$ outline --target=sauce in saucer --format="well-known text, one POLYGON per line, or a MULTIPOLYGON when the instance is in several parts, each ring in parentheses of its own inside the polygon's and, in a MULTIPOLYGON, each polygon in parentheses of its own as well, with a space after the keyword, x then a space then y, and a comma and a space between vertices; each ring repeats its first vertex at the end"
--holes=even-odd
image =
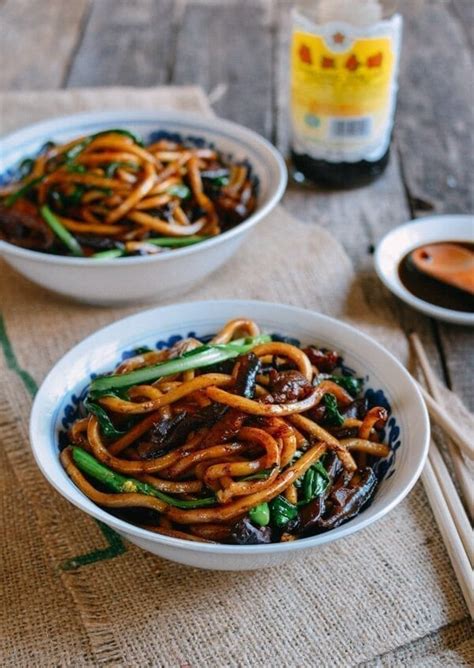
POLYGON ((416 297, 436 306, 467 313, 474 313, 474 243, 461 242, 452 240, 420 246, 405 255, 398 266, 398 273, 400 280, 406 289, 416 297))

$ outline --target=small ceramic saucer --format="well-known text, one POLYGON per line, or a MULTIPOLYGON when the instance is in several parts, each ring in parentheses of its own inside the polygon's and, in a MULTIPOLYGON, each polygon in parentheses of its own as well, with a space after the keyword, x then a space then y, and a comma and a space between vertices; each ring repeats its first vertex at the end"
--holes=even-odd
POLYGON ((474 216, 468 215, 442 215, 426 217, 418 221, 412 221, 396 228, 387 234, 378 245, 375 254, 375 268, 379 277, 389 290, 406 303, 416 309, 432 317, 452 323, 474 326, 474 313, 464 312, 434 305, 413 295, 402 283, 399 277, 398 269, 401 261, 408 253, 422 245, 439 242, 455 241, 472 243, 474 239, 474 216))

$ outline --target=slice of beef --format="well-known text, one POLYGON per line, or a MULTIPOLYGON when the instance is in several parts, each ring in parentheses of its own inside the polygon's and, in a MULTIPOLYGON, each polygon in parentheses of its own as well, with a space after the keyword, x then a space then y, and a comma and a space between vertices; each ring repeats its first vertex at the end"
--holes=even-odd
POLYGON ((314 389, 310 382, 300 372, 295 370, 286 371, 282 371, 271 370, 269 376, 269 389, 275 403, 287 403, 299 401, 308 396, 314 389))
POLYGON ((235 438, 242 427, 246 418, 246 414, 238 409, 229 409, 225 406, 226 410, 224 414, 212 427, 206 437, 205 442, 206 447, 222 443, 228 442, 235 438))
MULTIPOLYGON (((207 447, 215 444, 228 442, 236 437, 243 425, 247 417, 245 413, 237 409, 226 409, 220 419, 214 424, 206 437, 205 444, 207 447)), ((260 362, 254 353, 249 353, 238 358, 239 365, 233 390, 235 394, 249 398, 253 398, 255 394, 256 381, 256 377, 260 369, 260 362)))
POLYGON ((9 208, 0 204, 0 238, 10 243, 26 248, 34 250, 45 251, 49 249, 53 246, 55 239, 54 234, 45 222, 39 217, 34 206, 28 202, 18 202, 9 208))
POLYGON ((317 348, 314 346, 310 346, 304 349, 305 354, 307 355, 312 364, 316 366, 319 372, 330 373, 340 364, 340 357, 338 353, 324 348, 317 348))

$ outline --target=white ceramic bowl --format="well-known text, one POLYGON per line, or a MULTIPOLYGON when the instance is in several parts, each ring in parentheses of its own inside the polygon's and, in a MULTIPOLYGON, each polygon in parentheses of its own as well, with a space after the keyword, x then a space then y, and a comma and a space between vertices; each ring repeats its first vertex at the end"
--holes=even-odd
POLYGON ((125 303, 138 300, 156 301, 185 291, 226 262, 237 250, 253 226, 262 220, 278 203, 286 187, 287 173, 283 158, 271 144, 253 131, 229 121, 173 111, 109 111, 96 113, 83 113, 50 120, 26 127, 0 140, 0 183, 6 181, 17 164, 24 158, 35 154, 45 142, 51 139, 60 142, 82 135, 116 127, 128 129, 147 139, 155 131, 175 133, 184 138, 200 139, 238 160, 248 160, 260 184, 256 211, 246 220, 229 231, 196 245, 153 256, 95 260, 50 255, 25 249, 0 240, 0 253, 9 264, 32 281, 46 288, 76 300, 103 305, 125 303))
POLYGON ((414 485, 424 465, 429 443, 429 424, 426 409, 420 394, 409 374, 395 358, 373 340, 349 326, 320 314, 293 307, 256 301, 215 301, 179 304, 146 311, 117 322, 90 336, 75 347, 56 364, 39 389, 33 407, 30 426, 31 445, 38 466, 54 488, 78 508, 107 524, 128 540, 153 553, 170 560, 200 568, 223 570, 248 570, 282 563, 291 559, 296 552, 309 550, 358 531, 384 516, 402 500, 414 485), (102 373, 113 368, 124 352, 141 345, 156 346, 158 341, 166 341, 173 335, 187 336, 192 332, 200 336, 216 332, 228 319, 244 315, 255 319, 265 331, 297 337, 303 343, 317 343, 337 350, 343 355, 345 364, 367 379, 366 387, 372 392, 377 392, 376 402, 388 402, 392 412, 387 427, 387 439, 392 453, 382 464, 383 478, 371 505, 351 521, 327 533, 293 542, 265 545, 245 546, 198 543, 156 534, 118 519, 93 503, 73 484, 61 466, 58 456, 58 434, 72 422, 78 398, 85 389, 92 373, 102 373))
POLYGON ((396 228, 389 232, 378 245, 374 258, 376 271, 379 277, 389 290, 409 305, 431 317, 458 324, 474 326, 474 313, 462 312, 433 305, 415 296, 404 286, 399 277, 398 268, 401 260, 409 253, 422 245, 439 242, 448 241, 474 242, 474 215, 441 215, 425 217, 419 221, 412 221, 396 228))

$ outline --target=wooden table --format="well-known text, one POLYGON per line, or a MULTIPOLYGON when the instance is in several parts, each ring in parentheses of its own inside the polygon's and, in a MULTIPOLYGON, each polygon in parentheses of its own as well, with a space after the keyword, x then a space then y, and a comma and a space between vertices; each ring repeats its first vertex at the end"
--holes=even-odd
MULTIPOLYGON (((287 114, 289 18, 289 0, 0 0, 0 23, 3 27, 0 48, 0 90, 9 90, 110 85, 200 84, 211 95, 216 113, 253 128, 286 152, 288 144, 287 114)), ((471 60, 473 36, 474 2, 470 0, 401 0, 400 5, 405 18, 397 123, 390 165, 385 175, 370 187, 344 192, 331 192, 289 185, 283 204, 309 225, 317 222, 326 227, 342 242, 353 261, 370 304, 376 309, 382 300, 390 300, 405 330, 418 330, 442 379, 471 406, 474 402, 471 330, 433 321, 404 306, 383 288, 374 274, 372 260, 373 247, 388 230, 412 218, 430 214, 471 212, 473 203, 472 102, 471 60)))

